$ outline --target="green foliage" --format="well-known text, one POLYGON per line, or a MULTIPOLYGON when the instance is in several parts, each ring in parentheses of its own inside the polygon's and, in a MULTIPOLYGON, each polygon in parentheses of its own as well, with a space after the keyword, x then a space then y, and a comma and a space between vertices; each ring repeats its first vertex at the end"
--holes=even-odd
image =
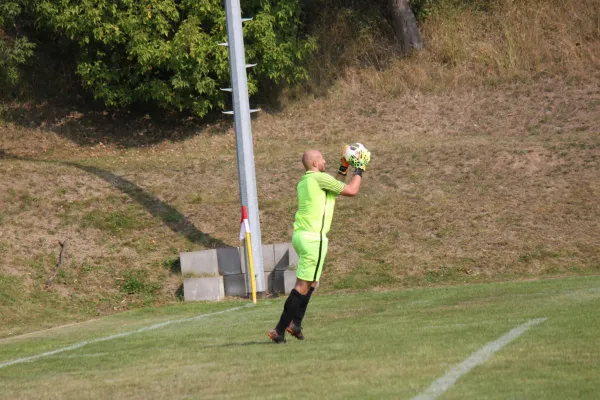
POLYGON ((275 82, 285 81, 289 84, 302 81, 308 78, 306 69, 298 66, 298 63, 306 59, 317 47, 316 39, 311 37, 301 39, 300 27, 302 27, 300 2, 296 0, 289 1, 281 0, 269 1, 261 0, 247 1, 248 14, 255 14, 254 19, 247 24, 246 36, 247 44, 247 59, 260 61, 256 68, 257 75, 275 82), (256 14, 252 10, 260 10, 256 14))
POLYGON ((124 275, 123 282, 120 286, 120 291, 129 294, 139 294, 152 295, 161 288, 161 284, 157 283, 148 282, 147 274, 146 271, 139 271, 135 272, 126 272, 124 275))
POLYGON ((29 3, 27 0, 14 0, 0 2, 0 87, 6 86, 13 86, 17 84, 20 77, 19 66, 25 63, 33 54, 35 44, 29 41, 27 37, 19 35, 16 28, 19 18, 29 3))
MULTIPOLYGON (((37 2, 37 14, 65 41, 71 41, 77 45, 78 53, 77 73, 81 78, 83 86, 91 90, 95 97, 111 107, 125 107, 135 103, 152 103, 169 110, 190 111, 201 117, 215 107, 224 107, 226 98, 219 89, 229 85, 228 49, 217 44, 227 41, 225 14, 222 0, 148 0, 144 1, 122 0, 118 1, 100 0, 43 0, 37 2)), ((256 93, 258 81, 296 82, 306 78, 306 72, 301 63, 316 45, 312 38, 300 39, 300 0, 255 0, 244 3, 244 14, 253 16, 254 20, 245 24, 246 62, 259 63, 257 68, 249 71, 249 93, 256 93)))
POLYGON ((411 9, 415 15, 415 16, 418 21, 423 21, 430 16, 435 5, 439 0, 409 0, 409 2, 411 9))
POLYGON ((181 267, 179 255, 174 257, 170 257, 162 261, 162 267, 174 273, 180 274, 181 272, 181 267))

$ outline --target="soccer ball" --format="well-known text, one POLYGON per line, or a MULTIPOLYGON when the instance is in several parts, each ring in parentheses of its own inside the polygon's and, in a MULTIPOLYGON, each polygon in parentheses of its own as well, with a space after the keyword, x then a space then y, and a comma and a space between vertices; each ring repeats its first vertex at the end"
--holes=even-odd
POLYGON ((344 149, 344 157, 347 162, 352 166, 356 166, 358 162, 361 158, 361 153, 367 150, 361 143, 354 143, 356 144, 347 145, 344 149))

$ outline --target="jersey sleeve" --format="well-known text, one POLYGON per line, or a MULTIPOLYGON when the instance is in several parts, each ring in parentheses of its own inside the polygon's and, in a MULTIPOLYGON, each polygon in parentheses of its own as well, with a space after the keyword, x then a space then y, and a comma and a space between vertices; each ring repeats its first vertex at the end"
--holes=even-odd
POLYGON ((320 173, 315 177, 321 189, 336 194, 334 195, 339 195, 343 190, 346 185, 342 182, 337 180, 328 174, 326 173, 320 173))

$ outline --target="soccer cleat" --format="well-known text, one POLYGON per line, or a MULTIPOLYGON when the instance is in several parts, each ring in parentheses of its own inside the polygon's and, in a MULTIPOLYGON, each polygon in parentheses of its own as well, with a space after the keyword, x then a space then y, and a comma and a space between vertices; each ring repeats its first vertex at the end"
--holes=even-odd
POLYGON ((286 331, 299 340, 304 340, 305 338, 303 334, 301 326, 298 326, 293 323, 295 322, 291 322, 289 326, 286 329, 286 331))
POLYGON ((268 332, 269 339, 270 338, 274 343, 278 344, 282 343, 286 343, 285 335, 285 331, 283 334, 279 334, 276 329, 274 329, 268 332))

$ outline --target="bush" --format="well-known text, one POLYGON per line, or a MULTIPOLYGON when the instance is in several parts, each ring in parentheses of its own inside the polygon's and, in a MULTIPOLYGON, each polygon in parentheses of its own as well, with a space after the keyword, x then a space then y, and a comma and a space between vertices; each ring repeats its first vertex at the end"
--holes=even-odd
MULTIPOLYGON (((44 22, 64 40, 77 43, 77 73, 81 78, 83 86, 91 91, 96 99, 102 100, 107 107, 125 107, 135 103, 151 103, 168 110, 190 111, 199 116, 205 115, 214 107, 224 107, 226 98, 219 89, 230 85, 228 57, 228 49, 217 44, 227 41, 225 13, 221 0, 158 0, 148 3, 125 0, 119 1, 97 0, 76 0, 40 1, 36 9, 44 22)), ((264 79, 277 82, 296 82, 307 77, 302 62, 315 47, 314 40, 300 36, 300 11, 299 0, 256 0, 244 2, 244 14, 254 16, 253 20, 245 24, 246 62, 259 62, 258 66, 249 72, 249 92, 254 93, 257 89, 257 82, 264 79)))
POLYGON ((19 81, 20 76, 18 67, 25 63, 32 56, 35 45, 26 37, 18 34, 17 23, 26 5, 27 1, 22 0, 18 1, 3 1, 0 5, 0 87, 11 86, 15 86, 19 81))

